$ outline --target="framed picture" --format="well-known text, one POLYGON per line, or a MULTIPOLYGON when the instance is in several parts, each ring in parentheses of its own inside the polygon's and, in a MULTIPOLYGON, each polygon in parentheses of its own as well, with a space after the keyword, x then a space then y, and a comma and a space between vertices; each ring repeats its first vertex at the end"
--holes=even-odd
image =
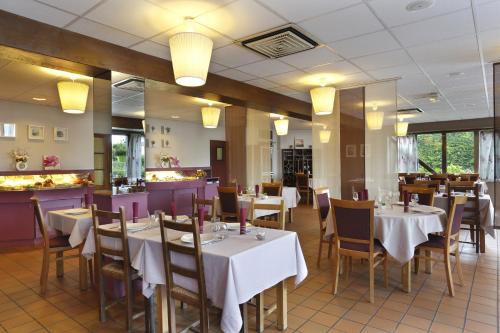
POLYGON ((28 125, 28 139, 33 140, 44 140, 45 132, 44 134, 45 128, 44 126, 34 125, 28 125))
POLYGON ((44 155, 43 158, 43 163, 42 163, 44 170, 58 170, 61 168, 59 156, 55 155, 44 155))
POLYGON ((353 158, 357 157, 357 145, 352 144, 348 144, 347 146, 346 144, 346 157, 349 158, 353 158))
POLYGON ((56 127, 54 127, 54 140, 57 141, 68 141, 68 128, 56 127))
POLYGON ((295 143, 295 147, 298 148, 303 148, 304 146, 304 139, 301 139, 295 138, 294 143, 295 143))
POLYGON ((0 137, 7 138, 15 138, 16 136, 16 124, 12 123, 4 123, 0 124, 0 137))

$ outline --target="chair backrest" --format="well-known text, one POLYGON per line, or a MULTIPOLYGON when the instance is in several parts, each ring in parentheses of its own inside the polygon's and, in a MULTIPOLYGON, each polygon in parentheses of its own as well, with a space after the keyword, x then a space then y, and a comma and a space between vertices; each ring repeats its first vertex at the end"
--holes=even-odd
POLYGON ((448 181, 446 184, 447 189, 451 186, 452 188, 461 187, 474 187, 474 181, 468 181, 461 180, 457 181, 448 181))
POLYGON ((456 181, 460 176, 456 174, 448 174, 448 180, 451 181, 456 181))
POLYGON ((416 180, 415 183, 415 185, 425 185, 429 188, 433 188, 435 192, 439 192, 441 183, 440 180, 416 180))
POLYGON ((295 174, 296 178, 296 187, 299 188, 308 188, 309 186, 309 178, 307 174, 301 173, 297 173, 295 174))
POLYGON ((211 199, 202 199, 198 198, 196 194, 194 192, 192 195, 192 217, 196 217, 198 213, 198 209, 199 207, 203 207, 207 208, 205 218, 213 222, 215 219, 216 214, 215 211, 215 196, 211 199))
POLYGON ((262 193, 266 194, 270 196, 281 196, 282 194, 282 184, 280 183, 262 183, 262 193))
POLYGON ((329 189, 327 188, 318 188, 314 189, 318 211, 319 221, 320 221, 320 225, 322 228, 323 223, 326 219, 329 213, 330 209, 330 198, 329 189))
POLYGON ((408 175, 404 175, 405 184, 414 184, 414 183, 416 179, 416 175, 411 175, 412 174, 408 175))
POLYGON ((434 188, 428 188, 427 185, 404 185, 401 187, 400 196, 401 201, 402 199, 402 195, 406 192, 412 194, 418 194, 419 199, 418 203, 424 205, 433 206, 434 204, 434 196, 435 192, 434 188))
POLYGON ((218 191, 220 206, 222 216, 226 215, 239 216, 239 206, 237 188, 235 187, 222 187, 218 186, 218 191))
POLYGON ((448 175, 446 174, 432 174, 434 175, 430 175, 430 179, 433 180, 439 180, 441 185, 445 185, 446 182, 448 178, 448 175))
POLYGON ((44 248, 49 248, 49 235, 42 210, 39 202, 37 198, 34 197, 30 199, 32 203, 34 208, 34 213, 41 235, 42 235, 43 243, 44 248))
POLYGON ((461 180, 468 181, 476 182, 479 178, 479 174, 477 173, 461 173, 460 176, 461 180))
POLYGON ((98 267, 101 267, 102 263, 102 256, 105 255, 122 258, 124 264, 123 266, 127 277, 128 275, 130 264, 128 241, 128 237, 125 216, 125 210, 123 206, 119 206, 119 212, 115 212, 100 210, 97 209, 97 204, 92 204, 92 215, 95 245, 98 263, 98 267), (104 246, 102 239, 104 237, 112 238, 121 241, 121 249, 104 246), (106 227, 101 229, 100 218, 102 218, 107 221, 118 221, 118 223, 105 223, 106 227))
POLYGON ((463 215, 467 201, 467 196, 456 196, 450 199, 451 201, 453 198, 453 203, 449 214, 446 228, 445 233, 447 240, 453 237, 456 237, 458 242, 458 238, 463 215))
MULTIPOLYGON (((166 220, 164 214, 160 214, 160 231, 161 235, 167 294, 171 295, 171 290, 175 288, 184 290, 186 289, 178 285, 174 279, 174 275, 196 281, 197 287, 197 291, 189 290, 191 293, 198 294, 199 304, 187 303, 198 307, 202 309, 208 308, 207 299, 203 260, 200 236, 199 226, 195 219, 191 219, 191 224, 184 223, 182 224, 166 220), (172 254, 177 255, 188 256, 192 258, 191 262, 194 262, 194 267, 181 266, 177 263, 173 262, 172 258, 172 254), (193 246, 187 246, 182 244, 178 238, 178 232, 186 233, 191 233, 193 240, 193 246), (169 233, 176 230, 177 232, 173 232, 175 237, 170 237, 169 233)), ((175 303, 169 306, 175 307, 175 303)), ((184 299, 180 301, 190 301, 184 299)))
MULTIPOLYGON (((470 203, 464 209, 465 216, 469 219, 473 219, 479 222, 480 215, 479 208, 479 192, 480 184, 476 184, 472 186, 448 186, 448 198, 452 198, 451 192, 467 193, 465 192, 469 191, 473 191, 474 196, 467 196, 467 202, 470 203)), ((448 200, 448 211, 451 211, 452 204, 452 200, 448 200)))
POLYGON ((258 227, 262 227, 281 230, 284 230, 285 222, 285 209, 284 200, 280 200, 280 204, 262 204, 256 203, 256 199, 252 198, 250 205, 250 216, 251 224, 258 227), (256 210, 261 210, 276 211, 277 217, 273 218, 272 216, 265 219, 256 217, 256 210))
POLYGON ((330 199, 334 226, 335 241, 337 242, 337 247, 344 248, 355 251, 370 252, 374 252, 374 201, 358 201, 330 199))

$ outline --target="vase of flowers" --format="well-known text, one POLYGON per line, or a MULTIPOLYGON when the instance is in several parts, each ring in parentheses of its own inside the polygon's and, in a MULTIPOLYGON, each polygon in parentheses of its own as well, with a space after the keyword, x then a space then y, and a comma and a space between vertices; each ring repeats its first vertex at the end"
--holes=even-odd
POLYGON ((20 149, 16 149, 10 152, 11 155, 14 160, 16 170, 19 171, 25 171, 28 167, 29 156, 27 152, 24 150, 20 149))
POLYGON ((180 167, 180 162, 178 158, 174 156, 166 155, 161 155, 160 158, 160 163, 162 168, 176 168, 180 167))

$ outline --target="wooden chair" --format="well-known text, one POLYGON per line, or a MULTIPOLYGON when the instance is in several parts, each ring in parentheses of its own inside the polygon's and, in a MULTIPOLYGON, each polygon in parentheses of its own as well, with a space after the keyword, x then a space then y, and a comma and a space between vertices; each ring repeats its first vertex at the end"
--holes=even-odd
POLYGON ((193 218, 190 224, 181 224, 165 220, 164 214, 160 215, 160 227, 166 282, 166 291, 168 311, 168 317, 169 333, 176 333, 175 299, 199 309, 200 315, 200 320, 192 324, 187 328, 183 332, 194 326, 199 324, 199 331, 203 333, 208 333, 209 321, 209 316, 208 309, 209 303, 207 297, 199 227, 198 223, 193 218), (189 290, 177 284, 172 276, 176 274, 176 279, 180 277, 195 281, 197 286, 197 291, 189 290), (172 259, 172 254, 192 257, 193 267, 178 266, 172 259), (185 246, 178 240, 179 236, 179 232, 192 234, 193 240, 193 246, 185 246), (174 238, 168 234, 174 230, 174 238))
POLYGON ((201 199, 197 197, 197 196, 194 192, 192 195, 192 217, 197 217, 198 211, 198 207, 207 207, 210 209, 206 211, 205 220, 213 222, 215 222, 216 218, 215 199, 215 197, 209 200, 205 199, 201 199))
MULTIPOLYGON (((461 241, 461 243, 473 244, 476 249, 476 253, 484 253, 485 249, 485 234, 480 225, 479 194, 479 183, 472 186, 448 186, 448 198, 452 198, 451 192, 461 192, 465 193, 468 191, 473 191, 475 197, 467 197, 467 202, 470 203, 465 206, 462 223, 468 226, 468 228, 462 228, 462 230, 467 230, 470 232, 471 242, 465 241, 461 241)), ((448 200, 448 211, 451 212, 451 200, 448 200)))
POLYGON ((320 231, 320 237, 318 254, 317 263, 317 267, 320 268, 320 262, 322 253, 322 249, 323 243, 328 243, 328 258, 331 258, 333 243, 333 234, 327 239, 325 238, 327 218, 330 211, 330 203, 329 198, 330 196, 328 188, 318 188, 314 190, 314 194, 316 199, 317 208, 320 231))
MULTIPOLYGON (((387 252, 379 241, 374 238, 374 201, 358 201, 330 199, 334 226, 334 232, 335 236, 334 241, 335 246, 334 265, 333 294, 337 293, 338 280, 340 260, 340 256, 360 258, 368 260, 369 266, 369 275, 370 303, 374 303, 374 270, 379 264, 383 263, 384 267, 384 286, 388 287, 388 261, 387 252)), ((348 275, 348 267, 346 266, 344 274, 348 275)))
POLYGON ((444 257, 445 270, 450 297, 455 295, 450 261, 450 255, 455 255, 456 265, 459 281, 459 285, 463 286, 463 277, 461 265, 459 246, 460 227, 462 222, 462 218, 465 207, 468 198, 464 196, 456 196, 453 201, 444 234, 443 236, 433 234, 429 234, 429 239, 428 241, 417 246, 415 253, 415 272, 418 273, 419 265, 419 259, 424 257, 426 261, 437 260, 441 260, 443 259, 433 258, 431 254, 433 251, 442 253, 444 257), (421 255, 422 251, 426 254, 421 255))
POLYGON ((270 196, 281 196, 282 194, 282 184, 280 183, 262 183, 262 193, 266 194, 270 196))
POLYGON ((404 175, 404 178, 405 184, 414 184, 417 177, 416 175, 410 174, 406 174, 408 175, 404 175))
POLYGON ((440 180, 416 180, 415 183, 415 185, 425 185, 429 188, 433 188, 435 192, 439 192, 441 183, 440 180))
POLYGON ((478 180, 479 180, 479 173, 461 173, 460 176, 461 180, 467 181, 471 181, 474 182, 478 180))
POLYGON ((237 187, 220 187, 219 185, 218 190, 220 210, 220 215, 221 221, 239 221, 239 202, 238 198, 237 187))
POLYGON ((299 194, 306 194, 306 200, 308 206, 309 204, 310 189, 309 186, 309 177, 307 174, 301 173, 297 173, 295 174, 296 178, 296 187, 299 194))
MULTIPOLYGON (((32 198, 31 200, 34 207, 34 213, 43 241, 43 257, 42 268, 40 278, 40 283, 41 289, 40 293, 43 297, 46 294, 49 269, 50 257, 51 253, 56 255, 56 273, 57 277, 62 277, 64 274, 64 260, 74 258, 80 258, 79 254, 76 255, 64 256, 64 252, 68 251, 73 249, 69 243, 69 236, 62 236, 50 237, 44 219, 44 215, 40 206, 38 199, 32 198)), ((80 265, 85 265, 85 262, 80 261, 80 265)), ((80 280, 82 278, 82 274, 80 274, 80 280)), ((80 266, 80 272, 83 268, 80 266)), ((86 279, 86 273, 83 277, 86 279)))
POLYGON ((102 322, 106 321, 106 310, 117 303, 116 302, 106 305, 104 277, 123 281, 125 288, 125 300, 127 312, 126 321, 127 330, 131 333, 133 325, 133 320, 145 313, 143 312, 134 314, 134 294, 133 281, 140 278, 136 270, 131 267, 129 254, 128 237, 125 216, 125 210, 123 206, 119 206, 119 212, 114 212, 98 210, 96 205, 92 204, 92 213, 96 253, 95 256, 99 290, 99 317, 102 322), (105 228, 101 228, 100 218, 107 220, 119 220, 119 226, 114 229, 105 228), (121 249, 117 249, 106 246, 103 237, 114 239, 119 241, 121 245, 121 249), (108 263, 104 260, 104 256, 111 257, 115 260, 108 263))
POLYGON ((446 174, 434 174, 430 175, 430 180, 439 180, 441 185, 445 185, 445 184, 448 179, 448 175, 446 174))
POLYGON ((473 181, 455 180, 457 181, 450 181, 446 182, 446 192, 448 192, 448 189, 450 186, 454 188, 457 187, 471 187, 475 186, 473 181))
POLYGON ((403 196, 404 192, 406 192, 412 194, 418 194, 419 199, 418 203, 423 205, 432 206, 434 205, 434 188, 427 188, 426 185, 419 186, 413 185, 403 185, 402 187, 401 185, 400 196, 400 200, 403 200, 403 196))

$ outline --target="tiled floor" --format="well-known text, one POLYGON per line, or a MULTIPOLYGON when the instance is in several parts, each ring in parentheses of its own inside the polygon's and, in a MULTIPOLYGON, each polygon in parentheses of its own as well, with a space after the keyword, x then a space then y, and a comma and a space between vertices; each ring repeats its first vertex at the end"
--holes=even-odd
MULTIPOLYGON (((314 333, 331 332, 433 332, 437 333, 472 332, 482 333, 497 332, 499 323, 498 308, 499 292, 498 287, 499 241, 487 236, 487 253, 478 256, 469 244, 462 247, 462 260, 464 268, 465 284, 462 288, 455 283, 456 297, 448 297, 443 265, 437 262, 432 274, 421 273, 412 276, 413 290, 411 294, 402 292, 400 282, 400 267, 393 261, 390 265, 390 284, 388 289, 383 289, 380 271, 377 272, 375 305, 368 303, 368 288, 367 267, 358 261, 354 262, 353 273, 348 281, 341 277, 338 296, 331 295, 331 263, 325 256, 321 263, 321 269, 316 269, 318 235, 317 213, 309 208, 300 207, 296 210, 294 223, 286 227, 298 232, 309 270, 309 277, 296 290, 290 280, 288 303, 288 332, 314 333)), ((49 290, 45 298, 39 297, 39 275, 41 264, 41 250, 24 252, 0 254, 0 332, 123 332, 123 311, 119 308, 113 310, 107 323, 99 323, 96 294, 92 291, 80 292, 78 287, 77 260, 66 263, 64 279, 57 279, 51 271, 49 290)), ((276 332, 272 316, 266 323, 266 332, 276 332)), ((186 309, 182 315, 184 320, 193 318, 193 312, 186 309)), ((218 331, 214 314, 211 331, 218 331)), ((139 332, 143 324, 140 319, 134 324, 139 332)), ((274 297, 270 294, 265 301, 272 302, 274 297)), ((255 323, 250 319, 250 327, 252 331, 255 323)))

